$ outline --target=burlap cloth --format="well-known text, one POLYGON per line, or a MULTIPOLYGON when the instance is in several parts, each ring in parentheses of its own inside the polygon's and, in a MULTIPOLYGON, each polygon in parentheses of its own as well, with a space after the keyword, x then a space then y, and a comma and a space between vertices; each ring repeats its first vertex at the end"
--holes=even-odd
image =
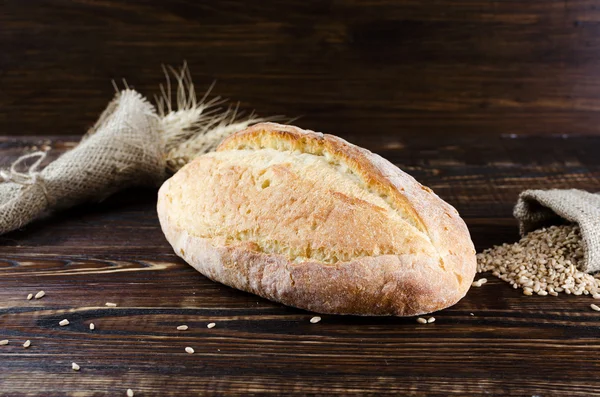
POLYGON ((124 90, 118 94, 102 114, 96 124, 84 137, 76 148, 64 154, 41 171, 37 169, 46 153, 38 152, 21 157, 8 171, 2 171, 0 176, 4 183, 0 183, 0 234, 16 229, 28 223, 49 209, 55 210, 68 207, 86 201, 98 201, 127 186, 158 185, 164 180, 166 167, 158 127, 159 119, 153 107, 139 94, 132 90, 124 90), (31 158, 38 158, 26 171, 18 170, 21 165, 31 158))
POLYGON ((274 120, 278 117, 262 118, 252 114, 244 116, 238 111, 237 106, 221 107, 226 101, 218 97, 207 100, 210 89, 201 99, 197 99, 189 71, 185 63, 181 69, 165 68, 166 86, 161 85, 162 96, 157 99, 158 110, 139 93, 128 88, 117 93, 94 126, 85 135, 76 147, 41 169, 46 152, 36 152, 23 155, 8 168, 0 170, 0 235, 19 228, 46 213, 70 207, 83 202, 99 201, 124 188, 136 186, 159 186, 165 179, 168 172, 174 172, 199 155, 214 150, 222 139, 257 122, 274 120), (170 84, 173 77, 176 84, 170 84))
POLYGON ((521 193, 514 209, 514 215, 519 222, 521 235, 539 228, 569 222, 579 225, 581 233, 584 255, 584 260, 580 270, 591 273, 600 271, 600 195, 576 189, 569 189, 563 190, 554 189, 550 190, 528 190, 521 193))

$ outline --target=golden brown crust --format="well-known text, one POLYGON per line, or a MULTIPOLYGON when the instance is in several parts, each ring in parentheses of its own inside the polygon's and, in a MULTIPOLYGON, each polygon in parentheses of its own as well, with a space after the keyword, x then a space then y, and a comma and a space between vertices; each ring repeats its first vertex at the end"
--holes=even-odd
MULTIPOLYGON (((392 239, 395 252, 363 255, 332 263, 326 263, 309 257, 296 262, 283 253, 265 251, 258 241, 240 239, 233 241, 200 230, 187 220, 193 216, 179 212, 195 208, 182 204, 181 195, 189 194, 199 173, 216 169, 218 161, 213 158, 201 158, 188 165, 173 178, 164 184, 159 193, 158 211, 163 230, 178 255, 210 279, 289 305, 324 313, 371 315, 416 315, 441 309, 456 303, 467 292, 475 273, 475 253, 467 228, 455 209, 403 172, 379 156, 336 137, 272 123, 263 123, 236 134, 224 141, 217 151, 249 150, 254 151, 266 148, 325 156, 330 163, 341 162, 360 178, 363 187, 387 200, 400 215, 385 213, 392 220, 377 220, 386 233, 374 241, 358 241, 379 251, 378 241, 402 228, 402 233, 392 239), (393 242, 405 237, 399 246, 393 242)), ((382 214, 382 209, 348 194, 332 191, 331 196, 342 196, 328 204, 329 209, 353 205, 360 209, 356 227, 373 228, 371 222, 382 214)), ((203 186, 204 190, 214 188, 226 194, 222 205, 231 205, 229 197, 240 190, 228 190, 222 186, 203 186)), ((334 226, 341 230, 348 227, 343 220, 333 217, 334 226)), ((293 225, 283 214, 274 214, 282 217, 283 226, 293 225)), ((326 239, 331 230, 325 228, 321 238, 326 239)), ((337 248, 330 242, 323 245, 326 249, 337 248)), ((226 176, 221 175, 224 184, 228 183, 226 176)), ((245 169, 239 168, 239 172, 250 172, 245 169)), ((361 237, 352 236, 357 242, 361 237)), ((320 203, 308 203, 314 207, 320 203)))
POLYGON ((373 153, 350 143, 336 136, 302 129, 294 126, 274 123, 259 123, 229 137, 220 144, 216 151, 234 150, 241 148, 255 149, 269 147, 315 154, 320 155, 326 154, 337 160, 341 160, 356 172, 371 187, 390 197, 395 202, 397 209, 402 209, 409 216, 412 224, 422 231, 424 227, 418 215, 413 209, 409 200, 401 193, 403 188, 398 189, 390 184, 377 165, 367 157, 373 153))

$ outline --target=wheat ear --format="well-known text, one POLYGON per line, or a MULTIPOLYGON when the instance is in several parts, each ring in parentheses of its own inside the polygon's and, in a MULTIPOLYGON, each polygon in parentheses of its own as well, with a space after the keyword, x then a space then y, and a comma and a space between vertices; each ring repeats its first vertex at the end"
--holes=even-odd
POLYGON ((208 99, 215 84, 214 81, 200 99, 197 98, 193 81, 186 63, 178 70, 169 66, 163 66, 166 82, 160 85, 161 96, 156 97, 157 110, 161 121, 161 134, 165 148, 167 167, 173 173, 196 157, 215 149, 224 138, 253 124, 266 121, 275 121, 284 120, 284 116, 260 117, 253 112, 246 115, 239 108, 239 104, 227 104, 228 100, 215 96, 208 99), (171 79, 175 80, 173 85, 171 79))

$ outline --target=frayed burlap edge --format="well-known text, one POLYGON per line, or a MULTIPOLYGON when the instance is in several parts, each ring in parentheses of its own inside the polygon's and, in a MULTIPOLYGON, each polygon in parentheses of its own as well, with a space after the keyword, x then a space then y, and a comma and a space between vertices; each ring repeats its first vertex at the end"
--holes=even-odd
POLYGON ((528 190, 521 193, 513 213, 519 224, 521 234, 525 234, 533 230, 543 227, 569 222, 575 223, 580 227, 584 254, 584 260, 581 270, 589 273, 600 272, 600 195, 576 189, 552 189, 550 190, 528 190))

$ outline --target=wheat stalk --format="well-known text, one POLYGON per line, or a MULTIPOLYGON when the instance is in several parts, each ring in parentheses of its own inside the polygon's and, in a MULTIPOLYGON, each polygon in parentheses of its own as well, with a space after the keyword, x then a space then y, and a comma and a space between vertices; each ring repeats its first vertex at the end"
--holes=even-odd
POLYGON ((284 120, 284 116, 260 117, 253 112, 247 115, 239 110, 239 103, 226 105, 229 101, 218 96, 209 97, 214 86, 214 81, 199 100, 197 96, 189 69, 185 62, 182 67, 178 70, 170 66, 163 66, 166 82, 160 85, 161 96, 155 97, 161 125, 161 134, 165 148, 167 168, 174 172, 195 158, 216 148, 222 140, 232 134, 259 122, 284 120), (176 81, 172 84, 172 78, 176 81))

